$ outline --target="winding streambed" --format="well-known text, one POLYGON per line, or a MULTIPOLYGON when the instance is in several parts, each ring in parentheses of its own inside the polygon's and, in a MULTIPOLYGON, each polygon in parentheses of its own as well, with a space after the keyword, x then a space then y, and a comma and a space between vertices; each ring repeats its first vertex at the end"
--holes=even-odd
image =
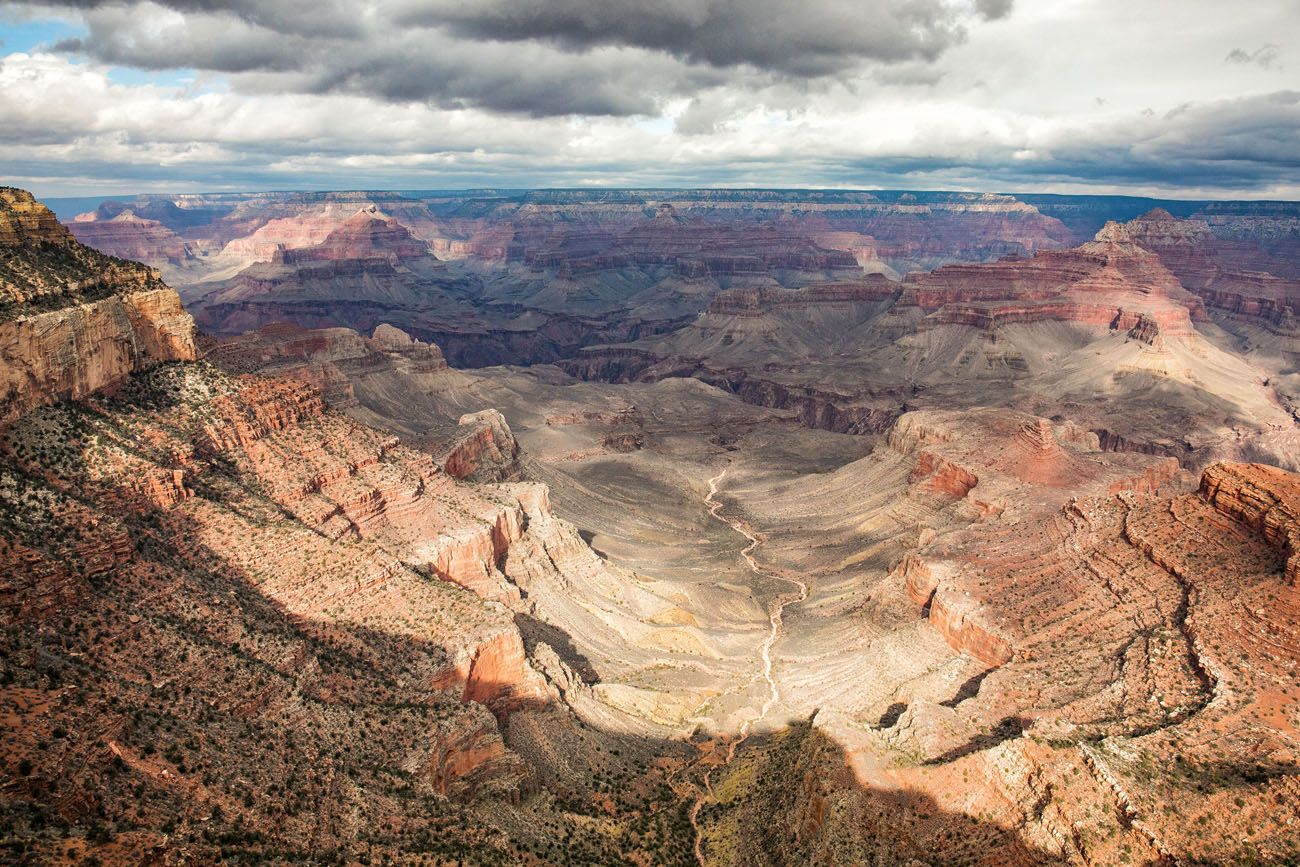
MULTIPOLYGON (((789 605, 802 602, 807 598, 809 587, 803 580, 786 576, 760 567, 753 555, 761 540, 741 522, 721 513, 722 503, 716 499, 718 487, 728 470, 724 468, 720 473, 708 480, 709 490, 704 499, 710 515, 746 538, 749 544, 740 552, 752 572, 756 575, 789 583, 797 588, 794 592, 780 595, 768 607, 770 630, 760 649, 761 669, 759 674, 768 684, 768 695, 757 716, 746 719, 741 725, 738 735, 729 742, 724 767, 733 760, 737 750, 749 737, 754 724, 763 720, 780 700, 779 687, 772 673, 773 665, 771 650, 780 636, 785 608, 789 605)), ((697 862, 704 867, 701 832, 697 818, 706 798, 712 797, 711 770, 704 774, 705 793, 697 799, 690 812, 690 821, 695 834, 694 852, 697 862)))

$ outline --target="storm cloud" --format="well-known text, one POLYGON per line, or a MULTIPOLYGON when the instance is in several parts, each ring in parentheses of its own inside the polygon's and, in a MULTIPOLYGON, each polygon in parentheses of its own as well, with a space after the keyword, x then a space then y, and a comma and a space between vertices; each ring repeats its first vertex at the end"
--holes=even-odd
POLYGON ((1226 16, 1217 0, 1188 0, 1177 7, 1120 0, 1042 0, 1033 4, 991 0, 528 0, 0 0, 0 36, 28 21, 58 21, 57 38, 0 56, 0 130, 7 181, 70 188, 196 187, 709 185, 864 186, 1300 196, 1300 81, 1280 34, 1300 31, 1300 11, 1288 0, 1259 0, 1226 16), (1217 27, 1183 31, 1172 25, 1175 14, 1217 21, 1217 27))
POLYGON ((390 101, 424 101, 444 107, 475 106, 536 116, 573 114, 652 115, 667 100, 725 84, 737 87, 762 86, 776 79, 806 80, 848 75, 866 64, 933 61, 966 38, 968 21, 1006 16, 1011 0, 809 0, 795 5, 783 0, 600 0, 551 0, 520 3, 515 0, 398 0, 271 3, 251 0, 61 0, 84 15, 86 35, 60 41, 55 49, 111 64, 154 70, 184 67, 236 75, 237 88, 359 93, 390 101))
POLYGON ((455 33, 475 39, 547 40, 574 50, 596 46, 619 45, 663 51, 686 62, 725 67, 746 65, 803 77, 828 75, 851 68, 865 60, 898 61, 920 58, 933 60, 965 37, 964 23, 973 14, 983 18, 1001 18, 1010 11, 1010 0, 980 0, 973 7, 940 0, 804 0, 798 4, 780 0, 668 0, 654 4, 636 0, 556 0, 520 3, 515 0, 445 0, 433 3, 413 3, 399 15, 404 22, 449 26, 455 33))

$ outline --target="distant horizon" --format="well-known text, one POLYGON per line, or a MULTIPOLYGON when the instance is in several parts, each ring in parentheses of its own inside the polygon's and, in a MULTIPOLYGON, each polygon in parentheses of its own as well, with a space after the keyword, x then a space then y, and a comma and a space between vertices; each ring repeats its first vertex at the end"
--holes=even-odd
POLYGON ((0 131, 6 180, 47 197, 96 196, 112 191, 331 189, 343 178, 357 189, 725 188, 912 189, 1217 200, 1300 200, 1300 44, 1300 7, 1289 0, 1252 0, 1227 10, 1219 0, 1135 4, 1127 0, 809 0, 795 8, 770 0, 675 0, 671 3, 569 0, 519 4, 504 0, 327 0, 319 2, 208 0, 13 0, 0 6, 0 131))
POLYGON ((373 187, 358 186, 281 188, 129 190, 101 193, 85 193, 42 195, 40 191, 8 179, 0 179, 0 185, 27 190, 43 202, 110 201, 141 197, 234 196, 283 194, 309 194, 322 195, 346 193, 400 195, 452 195, 474 193, 513 195, 544 192, 597 194, 604 193, 702 192, 835 193, 963 195, 1050 198, 1130 199, 1136 201, 1171 202, 1190 204, 1239 202, 1257 204, 1300 204, 1300 198, 1255 197, 1246 195, 1192 196, 1141 194, 1122 192, 1080 192, 1064 193, 1006 189, 989 191, 914 187, 725 186, 718 185, 573 187, 555 186, 373 187))

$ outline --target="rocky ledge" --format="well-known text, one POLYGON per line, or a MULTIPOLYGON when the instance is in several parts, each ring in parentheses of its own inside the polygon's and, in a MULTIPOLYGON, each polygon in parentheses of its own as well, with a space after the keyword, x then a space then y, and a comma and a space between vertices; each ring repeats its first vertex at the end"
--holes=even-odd
POLYGON ((1300 582, 1300 476, 1267 465, 1222 463, 1209 467, 1202 476, 1199 493, 1220 512, 1256 530, 1271 544, 1280 549, 1286 558, 1285 577, 1292 586, 1300 582))
POLYGON ((76 399, 121 383, 127 376, 161 362, 196 358, 192 319, 182 308, 177 294, 163 283, 154 269, 114 259, 79 244, 45 207, 23 191, 3 187, 0 198, 0 424, 9 423, 30 409, 64 399, 76 399))

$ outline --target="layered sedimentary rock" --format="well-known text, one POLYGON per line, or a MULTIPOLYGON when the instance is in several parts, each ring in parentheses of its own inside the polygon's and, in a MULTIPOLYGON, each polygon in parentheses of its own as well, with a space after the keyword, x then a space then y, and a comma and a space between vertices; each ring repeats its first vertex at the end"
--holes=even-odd
POLYGON ((156 272, 141 265, 114 260, 78 244, 44 206, 18 190, 0 190, 0 305, 4 310, 0 333, 0 423, 11 421, 34 407, 64 399, 84 397, 94 391, 121 383, 128 375, 163 361, 194 359, 193 319, 183 310, 176 293, 162 283, 156 272))
POLYGON ((810 309, 826 306, 874 303, 891 299, 899 289, 895 283, 881 276, 861 282, 815 284, 798 291, 788 291, 777 288, 737 288, 720 293, 711 303, 707 313, 720 316, 763 316, 779 308, 810 309))
POLYGON ((1227 863, 1240 858, 1285 859, 1298 844, 1293 809, 1275 810, 1295 785, 1293 599, 1287 540, 1299 476, 1259 465, 1213 465, 1201 477, 1199 492, 1174 460, 1098 451, 1098 438, 1075 425, 987 410, 908 413, 899 420, 883 449, 830 473, 773 480, 759 467, 736 471, 727 500, 761 536, 760 564, 767 572, 799 576, 810 584, 808 600, 785 609, 783 633, 772 651, 779 692, 778 719, 811 719, 810 729, 781 730, 715 771, 700 815, 706 858, 741 864, 790 834, 802 858, 871 859, 885 837, 937 859, 989 863, 1109 863, 1129 857, 1227 863), (768 777, 784 781, 769 788, 745 782, 768 777), (816 767, 816 783, 791 784, 816 767))
MULTIPOLYGON (((1165 857, 1229 861, 1253 847, 1265 847, 1278 858, 1295 840, 1265 806, 1287 788, 1295 753, 1288 725, 1269 710, 1286 692, 1288 662, 1275 657, 1290 630, 1291 590, 1283 581, 1285 546, 1260 527, 1287 527, 1285 500, 1295 497, 1297 477, 1270 467, 1216 465, 1206 471, 1199 493, 1166 499, 1127 495, 1071 501, 1060 513, 1011 528, 988 524, 931 544, 932 556, 909 561, 898 572, 915 597, 929 590, 929 619, 952 647, 997 670, 980 678, 979 691, 962 704, 990 709, 988 720, 1017 719, 997 737, 941 754, 934 762, 970 768, 980 753, 1019 737, 1022 728, 1055 745, 1053 754, 1032 758, 1031 765, 1076 764, 1088 775, 1071 789, 1078 797, 1090 785, 1119 800, 1124 825, 1135 830, 1142 845, 1165 857), (1253 817, 1245 834, 1216 818, 1215 805, 1234 800, 1253 817), (1249 782, 1215 782, 1217 761, 1229 777, 1235 768, 1277 764, 1278 776, 1263 774, 1249 782), (1200 752, 1206 737, 1219 743, 1219 751, 1200 752), (958 617, 945 604, 945 593, 957 603, 958 617)), ((1062 857, 1093 858, 1104 844, 1086 837, 1063 847, 1062 857)), ((1057 806, 1063 819, 1077 814, 1064 803, 1057 806)))
POLYGON ((1163 209, 1156 209, 1126 224, 1127 229, 1136 242, 1155 253, 1188 289, 1198 294, 1211 310, 1288 333, 1296 331, 1296 316, 1300 306, 1300 285, 1293 261, 1268 253, 1255 242, 1241 238, 1219 238, 1204 219, 1179 220, 1163 209))
MULTIPOLYGON (((277 324, 205 344, 211 364, 163 363, 80 401, 29 411, 0 436, 0 621, 5 789, 0 819, 31 860, 62 858, 70 846, 102 860, 481 860, 500 863, 693 863, 692 843, 705 863, 1288 863, 1300 849, 1296 745, 1297 477, 1276 467, 1215 459, 1288 460, 1295 438, 1281 373, 1235 354, 1236 326, 1130 226, 1108 225, 1083 247, 1023 256, 1053 224, 1008 198, 756 193, 739 194, 587 195, 197 197, 132 208, 215 242, 278 232, 287 241, 239 284, 239 314, 364 317, 364 329, 277 324), (565 306, 626 324, 689 311, 677 332, 585 353, 566 368, 449 370, 431 326, 458 303, 488 310, 458 341, 535 340, 565 306), (1000 260, 896 278, 877 256, 921 258, 929 248, 1000 260), (874 208, 884 226, 913 222, 896 251, 852 222, 874 208), (790 276, 844 258, 891 276, 790 276), (448 271, 466 279, 422 309, 448 271), (1001 219, 998 237, 951 233, 1001 219), (459 262, 415 254, 412 237, 459 262)), ((1239 332, 1284 359, 1286 334, 1262 325, 1239 332)), ((565 340, 576 346, 595 332, 592 317, 565 340)))
MULTIPOLYGON (((87 389, 15 417, 0 435, 0 634, 3 771, 13 780, 0 804, 6 844, 39 861, 63 856, 69 846, 103 861, 127 862, 178 857, 214 860, 290 851, 308 859, 350 857, 363 827, 367 851, 469 853, 515 863, 536 835, 498 820, 535 782, 520 756, 506 748, 502 727, 517 717, 544 719, 549 736, 566 737, 577 725, 531 662, 509 604, 520 605, 520 592, 501 567, 535 582, 577 578, 564 564, 583 562, 583 580, 600 568, 577 535, 552 515, 541 485, 468 485, 446 474, 430 454, 336 414, 305 381, 224 372, 205 362, 157 358, 108 389, 87 389)), ((369 340, 351 332, 307 335, 289 328, 253 337, 220 360, 254 366, 378 358, 437 376, 445 371, 436 349, 388 327, 369 340)), ((575 827, 575 846, 602 861, 617 857, 621 833, 575 827)), ((599 738, 568 752, 588 780, 610 747, 599 738)), ((485 419, 494 436, 517 449, 500 416, 485 419)), ((650 857, 668 841, 647 839, 630 847, 650 857)), ((537 827, 570 821, 545 806, 537 827)), ((30 235, 42 214, 11 223, 30 235)), ((149 310, 138 292, 116 300, 149 310)), ((158 354, 141 330, 142 353, 158 354)), ((641 815, 628 801, 624 824, 641 815)), ((567 798, 595 797, 589 785, 567 798)))
POLYGON ((157 271, 137 263, 118 260, 77 243, 68 230, 59 223, 52 212, 26 192, 12 188, 0 188, 0 311, 7 320, 43 309, 55 309, 135 291, 165 288, 157 271))
POLYGON ((171 289, 160 289, 128 294, 0 323, 0 423, 10 421, 33 407, 63 399, 84 397, 94 391, 122 383, 130 374, 163 361, 194 359, 196 351, 192 337, 193 322, 171 289))
POLYGON ((101 205, 77 224, 107 249, 162 263, 205 329, 231 334, 286 320, 306 327, 347 326, 366 333, 383 320, 440 344, 459 365, 551 361, 590 343, 628 339, 678 326, 700 311, 719 290, 747 284, 797 286, 810 282, 854 278, 864 271, 893 274, 954 260, 980 260, 1061 245, 1066 236, 1059 225, 1011 197, 955 194, 918 196, 720 191, 651 191, 593 196, 578 193, 480 194, 429 196, 366 193, 146 196, 101 205), (173 234, 148 250, 145 224, 173 234), (181 241, 192 255, 182 259, 174 241, 181 241), (122 237, 130 224, 134 242, 122 237), (451 261, 434 269, 435 257, 451 261))
POLYGON ((763 406, 797 408, 808 425, 836 431, 882 433, 906 408, 1010 404, 1049 415, 1061 413, 1099 434, 1105 446, 1175 456, 1197 469, 1214 460, 1268 454, 1287 467, 1299 433, 1293 421, 1295 397, 1286 347, 1267 342, 1250 360, 1242 357, 1208 319, 1202 297, 1187 290, 1156 254, 1139 244, 1129 227, 1111 222, 1081 247, 980 264, 950 265, 893 283, 882 277, 853 284, 811 285, 798 290, 736 289, 721 293, 702 316, 673 333, 583 351, 561 365, 578 378, 614 382, 656 381, 667 377, 694 376, 763 406), (1205 401, 1222 401, 1232 421, 1224 426, 1205 401), (1131 410, 1117 415, 1112 409, 1131 400, 1131 410), (1157 401, 1142 397, 1153 390, 1162 394, 1157 401))
POLYGON ((1219 464, 1207 469, 1201 480, 1200 495, 1218 510, 1257 531, 1270 543, 1280 549, 1286 560, 1285 575, 1293 585, 1300 580, 1300 488, 1294 475, 1266 465, 1219 464))
MULTIPOLYGON (((609 365, 618 354, 649 361, 643 368, 663 360, 669 370, 702 364, 714 369, 727 362, 756 364, 764 354, 776 350, 801 354, 844 352, 857 344, 861 353, 911 332, 933 331, 956 325, 993 333, 1010 326, 1058 322, 1097 337, 1117 331, 1151 345, 1159 334, 1180 337, 1191 336, 1194 320, 1205 318, 1200 298, 1185 290, 1155 255, 1138 246, 1123 226, 1111 223, 1090 242, 1074 250, 1042 252, 1031 259, 1014 258, 978 265, 950 265, 932 272, 911 274, 900 285, 881 277, 860 283, 816 284, 792 292, 779 289, 738 289, 721 293, 697 322, 669 337, 648 339, 628 347, 592 348, 567 365, 587 375, 609 365)), ((634 369, 614 375, 632 379, 643 374, 634 369)))
POLYGON ((289 264, 299 264, 316 261, 419 258, 431 255, 428 245, 420 241, 394 219, 371 207, 360 211, 332 231, 317 245, 277 250, 271 261, 289 264))
POLYGON ((94 214, 83 215, 69 225, 70 231, 83 244, 114 256, 149 263, 156 267, 164 265, 180 266, 194 258, 194 252, 184 239, 158 221, 141 218, 128 209, 109 219, 96 219, 94 214))
MULTIPOLYGON (((5 607, 0 617, 6 660, 37 660, 0 701, 59 695, 38 624, 58 618, 61 650, 77 658, 78 701, 5 718, 6 754, 27 762, 20 802, 49 805, 51 822, 76 827, 89 820, 80 803, 61 803, 50 793, 64 778, 92 788, 109 822, 131 813, 145 829, 159 829, 170 818, 188 852, 218 852, 201 829, 240 827, 253 835, 234 845, 241 850, 353 846, 357 825, 379 811, 449 852, 497 850, 506 861, 516 858, 516 836, 453 804, 507 804, 533 784, 520 756, 506 749, 498 720, 546 713, 556 696, 533 667, 511 613, 497 603, 520 604, 518 587, 586 579, 603 567, 572 529, 553 518, 541 485, 469 486, 443 472, 432 457, 329 411, 312 388, 298 381, 221 373, 205 364, 168 364, 138 375, 114 398, 101 395, 27 414, 5 431, 0 469, 5 607), (27 739, 52 724, 76 749, 39 751, 27 739), (286 778, 317 794, 310 804, 272 797, 286 778), (387 794, 395 767, 412 798, 387 794), (180 803, 200 808, 202 824, 185 819, 180 803), (91 726, 92 719, 112 721, 107 733, 91 726), (342 776, 350 781, 342 793, 329 782, 342 776)), ((140 848, 181 846, 151 830, 119 834, 115 844, 94 843, 100 858, 133 858, 140 848)), ((370 845, 398 852, 404 832, 381 832, 370 845)), ((577 831, 585 846, 607 847, 606 834, 577 831)), ((572 723, 561 713, 549 728, 561 737, 572 723)), ((32 837, 33 852, 60 836, 32 837)))
POLYGON ((356 390, 357 382, 373 377, 385 381, 438 374, 448 368, 438 346, 415 340, 401 330, 384 323, 378 326, 370 339, 350 329, 332 328, 310 330, 283 324, 272 325, 219 343, 210 350, 209 357, 227 369, 242 372, 256 371, 302 380, 315 386, 332 406, 343 408, 357 407, 360 403, 356 390))
MULTIPOLYGON (((179 802, 225 811, 216 821, 263 829, 289 845, 351 838, 346 811, 376 809, 383 775, 361 769, 391 763, 404 767, 416 789, 460 799, 519 786, 523 767, 505 748, 496 722, 480 705, 499 712, 548 699, 510 618, 451 585, 420 575, 420 540, 434 532, 457 533, 467 520, 426 489, 440 488, 468 507, 518 516, 518 503, 477 499, 440 475, 428 459, 327 413, 301 384, 232 379, 200 366, 165 366, 136 379, 120 400, 46 409, 17 421, 6 432, 0 497, 6 521, 3 572, 8 598, 29 600, 3 614, 7 658, 41 658, 40 622, 57 616, 64 640, 93 653, 93 663, 78 666, 79 701, 66 705, 42 682, 43 662, 21 688, 56 699, 44 714, 68 731, 70 749, 35 753, 23 785, 32 803, 49 803, 58 822, 80 822, 85 807, 46 795, 61 778, 96 787, 96 803, 116 817, 132 804, 153 829, 184 814, 179 802), (114 578, 105 585, 72 578, 68 595, 48 573, 65 563, 83 577, 89 564, 108 564, 114 578), (286 776, 319 793, 309 814, 271 794, 286 776), (265 730, 301 745, 268 758, 256 743, 265 730), (332 791, 327 781, 342 773, 351 780, 347 794, 332 791), (353 730, 373 727, 385 734, 369 746, 353 730), (81 542, 67 546, 56 527, 74 528, 81 542), (94 638, 91 622, 127 639, 94 638), (288 803, 277 824, 264 805, 288 803), (19 481, 14 469, 39 474, 39 481, 19 481), (71 511, 69 494, 94 503, 71 511), (92 717, 110 722, 107 730, 89 728, 92 717), (49 443, 64 450, 53 460, 49 443)), ((21 717, 6 724, 7 752, 30 755, 21 738, 41 724, 21 717)), ((482 523, 491 537, 500 521, 482 523)))
POLYGON ((1199 299, 1186 291, 1155 255, 1141 248, 1125 226, 1109 222, 1092 241, 1073 250, 1043 252, 1028 260, 1008 261, 978 266, 948 266, 927 274, 910 275, 905 283, 900 306, 916 305, 940 323, 952 322, 985 327, 1003 323, 1057 320, 1101 328, 1130 329, 1144 316, 1169 334, 1184 335, 1191 333, 1193 317, 1204 317, 1199 299))
POLYGON ((458 421, 462 431, 441 458, 442 465, 449 474, 459 479, 472 479, 480 481, 501 481, 518 475, 519 446, 501 413, 493 409, 463 415, 458 421))
MULTIPOLYGON (((381 193, 273 194, 194 196, 142 196, 126 201, 105 203, 87 219, 108 220, 128 210, 190 237, 211 236, 226 245, 241 229, 249 235, 282 236, 294 247, 295 223, 307 226, 329 223, 347 206, 377 207, 394 216, 443 256, 557 265, 565 262, 569 271, 608 267, 618 262, 686 262, 688 269, 743 270, 747 261, 765 259, 765 252, 751 241, 727 242, 731 226, 756 226, 820 246, 817 263, 829 262, 837 250, 866 262, 933 265, 937 260, 990 258, 1064 243, 1071 237, 1061 224, 1014 197, 987 194, 648 190, 591 194, 548 190, 512 196, 488 191, 420 197, 381 193), (718 233, 710 243, 699 243, 700 231, 718 233)), ((815 260, 786 254, 769 260, 784 267, 806 266, 815 260)))
POLYGON ((405 332, 386 323, 382 323, 375 328, 371 338, 372 343, 385 352, 397 354, 407 358, 415 372, 430 373, 445 369, 447 364, 439 347, 413 338, 405 332))

